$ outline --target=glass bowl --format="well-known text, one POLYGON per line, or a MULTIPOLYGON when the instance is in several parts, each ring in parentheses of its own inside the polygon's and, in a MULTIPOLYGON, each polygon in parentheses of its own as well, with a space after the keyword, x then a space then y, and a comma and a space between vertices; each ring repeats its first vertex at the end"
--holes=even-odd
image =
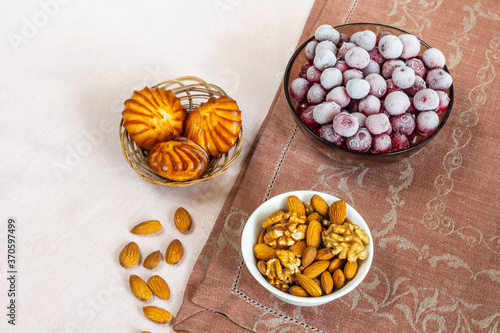
MULTIPOLYGON (((284 77, 284 88, 286 98, 294 119, 301 131, 311 141, 312 145, 324 154, 334 160, 352 165, 370 167, 400 161, 416 153, 437 136, 437 135, 444 126, 451 112, 454 98, 453 84, 447 91, 450 101, 447 109, 439 114, 440 123, 437 129, 431 134, 427 136, 420 142, 403 150, 384 153, 360 152, 352 151, 336 145, 325 140, 320 137, 312 130, 305 126, 295 108, 299 102, 290 97, 289 88, 290 83, 299 76, 302 66, 308 62, 305 56, 304 50, 306 46, 315 37, 313 36, 300 45, 292 56, 287 65, 284 77)), ((350 36, 357 31, 371 30, 377 35, 382 32, 386 31, 396 35, 406 34, 409 32, 393 27, 379 24, 365 23, 354 23, 334 27, 339 33, 343 33, 350 36)), ((431 47, 423 41, 419 39, 422 46, 419 55, 431 47)), ((445 65, 444 70, 449 72, 445 65)))

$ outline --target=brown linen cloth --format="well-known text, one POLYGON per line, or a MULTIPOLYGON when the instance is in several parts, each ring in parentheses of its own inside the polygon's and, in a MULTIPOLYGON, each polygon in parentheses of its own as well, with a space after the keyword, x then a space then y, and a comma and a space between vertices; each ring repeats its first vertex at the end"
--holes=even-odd
POLYGON ((174 322, 174 329, 195 332, 403 332, 474 331, 496 332, 500 326, 500 272, 499 257, 500 177, 497 173, 500 163, 500 115, 497 111, 500 102, 498 78, 500 53, 500 10, 497 0, 431 1, 414 0, 368 1, 316 0, 300 41, 313 35, 317 26, 326 23, 334 25, 357 22, 375 22, 399 27, 414 34, 443 51, 454 80, 455 98, 452 114, 445 127, 425 149, 407 160, 381 167, 361 168, 335 162, 321 155, 295 125, 287 105, 281 86, 240 175, 227 200, 189 280, 183 304, 174 322), (298 307, 287 304, 272 296, 254 280, 244 265, 240 249, 240 236, 246 220, 262 202, 275 195, 292 190, 314 190, 328 193, 344 199, 361 213, 371 228, 376 253, 370 272, 359 287, 340 299, 319 307, 298 307))

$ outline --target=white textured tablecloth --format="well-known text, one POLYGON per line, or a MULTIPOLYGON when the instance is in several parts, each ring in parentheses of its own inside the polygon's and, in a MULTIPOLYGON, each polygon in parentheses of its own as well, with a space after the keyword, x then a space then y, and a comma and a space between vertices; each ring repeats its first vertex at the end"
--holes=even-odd
POLYGON ((250 1, 238 0, 190 1, 94 1, 41 0, 4 3, 0 16, 0 105, 1 109, 0 138, 0 332, 110 332, 173 331, 168 325, 164 328, 148 321, 142 313, 143 304, 133 296, 128 287, 129 274, 137 274, 145 279, 154 274, 160 274, 170 285, 171 299, 167 301, 156 298, 146 304, 164 307, 175 316, 180 306, 185 286, 195 261, 207 238, 278 88, 287 62, 294 49, 314 1, 250 1), (122 154, 118 133, 123 101, 131 96, 133 90, 185 75, 195 75, 220 86, 237 101, 242 111, 244 134, 243 155, 220 177, 194 186, 179 188, 160 187, 146 183, 127 164, 122 154), (164 250, 173 238, 179 238, 185 246, 185 257, 177 266, 169 266, 164 261, 154 273, 140 266, 127 270, 118 264, 118 252, 130 241, 138 242, 144 257, 154 250, 164 250), (10 286, 7 262, 7 224, 10 217, 14 220, 16 241, 15 266, 16 272, 15 297, 8 297, 10 286), (137 237, 129 232, 132 226, 147 219, 160 219, 165 229, 158 235, 137 237), (173 214, 179 206, 186 208, 194 219, 194 230, 181 235, 173 226, 173 214), (15 298, 15 326, 8 324, 9 302, 15 298))

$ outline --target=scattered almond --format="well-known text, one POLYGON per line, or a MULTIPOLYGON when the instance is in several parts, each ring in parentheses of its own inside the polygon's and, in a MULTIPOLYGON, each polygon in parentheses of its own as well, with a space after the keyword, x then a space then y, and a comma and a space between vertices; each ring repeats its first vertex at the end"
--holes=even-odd
POLYGON ((334 285, 333 279, 331 274, 327 271, 324 271, 321 275, 320 282, 321 280, 321 286, 325 294, 329 294, 332 292, 334 285))
POLYGON ((174 215, 174 220, 176 228, 181 232, 186 232, 190 230, 192 225, 192 219, 188 211, 182 207, 179 207, 176 211, 174 215))
POLYGON ((343 224, 346 217, 346 204, 344 200, 339 200, 332 203, 329 208, 329 213, 328 213, 331 223, 338 224, 343 224))
POLYGON ((132 292, 136 298, 142 301, 146 301, 150 299, 153 295, 152 292, 146 283, 139 276, 135 275, 131 275, 129 279, 129 285, 132 292))
POLYGON ((324 272, 328 267, 330 265, 330 261, 326 260, 322 260, 320 261, 316 261, 311 264, 306 268, 304 270, 302 273, 308 277, 313 278, 317 277, 318 276, 324 272))
POLYGON ((345 278, 348 279, 352 279, 355 275, 357 271, 358 267, 358 265, 357 261, 351 262, 348 261, 345 265, 343 270, 345 278))
POLYGON ((131 232, 132 234, 141 235, 148 235, 153 234, 161 230, 162 226, 160 222, 156 220, 150 220, 140 223, 132 228, 131 232))
POLYGON ((321 196, 317 195, 313 195, 311 199, 311 203, 315 211, 319 214, 323 216, 328 216, 329 208, 328 204, 327 203, 321 196))
POLYGON ((140 262, 140 258, 141 258, 139 246, 134 242, 131 242, 125 246, 120 253, 119 257, 119 261, 122 267, 127 268, 131 268, 135 266, 140 262))
POLYGON ((297 281, 300 285, 307 293, 308 294, 314 297, 317 297, 322 295, 322 291, 321 289, 315 281, 311 278, 307 277, 307 276, 300 273, 296 273, 296 275, 297 281))
POLYGON ((165 259, 168 264, 176 264, 182 259, 184 252, 182 243, 177 239, 174 239, 169 245, 166 250, 165 259))
POLYGON ((170 296, 170 290, 168 285, 166 281, 161 277, 157 275, 153 275, 155 276, 152 276, 148 279, 147 284, 152 292, 158 297, 165 300, 169 300, 170 296))
POLYGON ((153 252, 146 257, 143 263, 143 267, 144 267, 150 270, 157 268, 161 260, 161 253, 158 249, 158 251, 153 252))
POLYGON ((172 317, 171 313, 166 310, 165 309, 154 306, 147 306, 142 308, 145 316, 150 320, 158 324, 166 324, 170 322, 172 318, 172 317))

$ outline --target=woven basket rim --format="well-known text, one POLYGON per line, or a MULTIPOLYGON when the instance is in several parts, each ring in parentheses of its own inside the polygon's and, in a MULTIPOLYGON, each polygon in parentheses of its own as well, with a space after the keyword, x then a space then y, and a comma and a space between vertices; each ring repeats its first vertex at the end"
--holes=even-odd
MULTIPOLYGON (((215 178, 227 170, 230 166, 240 155, 242 150, 243 134, 243 127, 242 125, 237 139, 234 146, 226 153, 216 158, 210 157, 209 164, 206 171, 199 178, 187 181, 173 181, 156 174, 147 163, 147 150, 138 147, 128 134, 123 125, 124 120, 122 116, 120 123, 120 138, 123 154, 127 162, 136 172, 141 178, 147 182, 155 185, 177 187, 194 185, 215 178)), ((224 90, 216 85, 208 83, 202 79, 194 76, 185 76, 174 79, 161 82, 151 88, 159 88, 172 91, 181 101, 188 114, 201 103, 195 103, 195 100, 207 100, 212 97, 217 97, 224 96, 231 100, 233 100, 224 90)))

